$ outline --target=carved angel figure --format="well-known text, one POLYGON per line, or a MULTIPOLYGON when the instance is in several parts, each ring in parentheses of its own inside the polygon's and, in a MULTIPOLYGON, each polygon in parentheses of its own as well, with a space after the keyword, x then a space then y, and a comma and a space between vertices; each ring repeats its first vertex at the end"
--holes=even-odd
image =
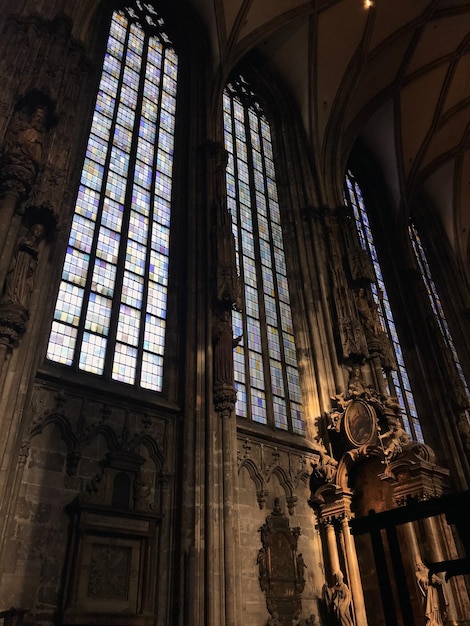
POLYGON ((384 454, 388 459, 392 459, 402 452, 403 448, 410 440, 410 438, 398 420, 395 420, 395 423, 390 430, 380 435, 379 438, 384 441, 388 442, 384 448, 384 454))

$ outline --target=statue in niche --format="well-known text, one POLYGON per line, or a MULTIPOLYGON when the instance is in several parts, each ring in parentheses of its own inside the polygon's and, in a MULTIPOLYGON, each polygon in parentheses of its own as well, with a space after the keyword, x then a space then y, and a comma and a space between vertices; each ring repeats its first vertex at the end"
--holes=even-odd
POLYGON ((363 328, 368 348, 370 352, 379 355, 382 363, 382 367, 386 369, 395 369, 396 366, 394 354, 388 337, 381 326, 377 306, 373 301, 369 301, 366 296, 365 289, 361 287, 356 294, 356 308, 360 322, 363 328))
POLYGON ((1 150, 0 163, 1 191, 13 193, 19 199, 23 199, 29 195, 40 171, 44 163, 44 151, 47 133, 57 121, 54 114, 54 103, 46 92, 36 89, 31 89, 17 101, 11 123, 9 127, 1 150))
POLYGON ((448 601, 446 595, 444 582, 440 577, 435 574, 430 574, 429 570, 418 555, 416 559, 415 574, 418 586, 423 598, 423 603, 425 611, 426 626, 443 626, 445 622, 447 613, 448 601))
POLYGON ((2 303, 14 304, 22 306, 27 311, 29 304, 34 284, 34 276, 38 262, 38 247, 45 235, 45 228, 43 224, 35 223, 30 228, 25 236, 20 238, 17 243, 11 264, 6 277, 4 293, 2 303))
POLYGON ((1 168, 4 185, 9 187, 14 180, 14 186, 19 185, 20 194, 25 195, 29 193, 35 181, 43 160, 43 148, 46 129, 47 111, 44 105, 36 104, 31 112, 30 104, 26 108, 17 112, 5 142, 1 162, 1 168))
POLYGON ((390 430, 378 436, 379 437, 384 447, 384 454, 388 460, 391 460, 403 451, 403 447, 410 442, 410 437, 403 428, 399 420, 395 418, 390 426, 390 430), (386 443, 384 446, 384 440, 386 443))
POLYGON ((234 338, 232 330, 231 315, 230 310, 222 309, 215 319, 213 326, 213 333, 212 333, 214 352, 214 386, 233 385, 234 383, 233 358, 233 350, 240 342, 242 338, 241 336, 234 338))
POLYGON ((357 292, 356 301, 356 305, 360 320, 367 336, 378 337, 382 330, 380 324, 376 306, 368 301, 365 296, 365 289, 361 287, 357 292))
POLYGON ((37 168, 42 164, 43 145, 46 128, 47 109, 43 106, 36 106, 31 115, 24 112, 20 113, 14 123, 6 143, 5 152, 12 160, 16 159, 20 162, 30 161, 37 168))
POLYGON ((145 482, 140 474, 136 474, 135 476, 133 488, 133 494, 134 506, 136 510, 142 510, 140 511, 149 510, 152 508, 150 500, 152 493, 151 486, 145 482))
POLYGON ((362 380, 361 369, 359 364, 356 363, 352 365, 349 377, 348 388, 349 395, 356 397, 363 395, 366 391, 366 388, 362 380))
POLYGON ((332 614, 336 619, 338 626, 355 626, 351 611, 352 605, 352 596, 350 591, 344 580, 342 572, 339 570, 333 574, 333 586, 329 588, 326 582, 323 588, 323 597, 332 614))

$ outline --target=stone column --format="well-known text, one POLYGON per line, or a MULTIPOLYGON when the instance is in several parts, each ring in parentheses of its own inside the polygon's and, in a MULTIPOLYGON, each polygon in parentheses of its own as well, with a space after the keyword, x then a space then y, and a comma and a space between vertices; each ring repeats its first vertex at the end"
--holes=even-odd
POLYGON ((332 574, 341 570, 338 551, 336 539, 336 534, 333 519, 325 521, 328 551, 330 562, 331 570, 332 574))
MULTIPOLYGON (((423 518, 423 523, 426 535, 430 540, 426 543, 428 544, 429 556, 432 562, 442 562, 448 558, 445 554, 442 545, 442 533, 435 517, 423 518)), ((451 586, 445 582, 444 582, 448 604, 447 615, 447 625, 452 626, 458 623, 458 618, 451 586)), ((437 574, 444 580, 445 572, 437 574)))
POLYGON ((351 535, 347 517, 345 515, 341 522, 341 532, 344 540, 345 554, 348 570, 349 584, 352 594, 357 626, 367 626, 367 621, 364 598, 358 563, 356 550, 354 541, 351 535))
POLYGON ((238 308, 240 288, 236 265, 235 247, 230 214, 227 209, 225 175, 228 155, 222 144, 212 143, 207 146, 213 175, 211 180, 215 229, 213 247, 213 259, 215 270, 212 335, 213 365, 213 397, 215 412, 222 418, 216 429, 221 435, 222 447, 223 547, 223 559, 220 565, 223 571, 224 588, 225 626, 238 626, 241 617, 239 607, 239 588, 240 562, 237 537, 238 515, 236 463, 237 457, 235 409, 236 395, 234 380, 234 358, 233 351, 241 338, 233 338, 232 310, 238 308))

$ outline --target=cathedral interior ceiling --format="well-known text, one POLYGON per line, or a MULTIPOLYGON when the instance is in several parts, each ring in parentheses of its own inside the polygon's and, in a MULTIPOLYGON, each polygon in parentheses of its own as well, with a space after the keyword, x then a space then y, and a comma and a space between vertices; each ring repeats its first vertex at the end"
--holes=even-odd
MULTIPOLYGON (((468 269, 470 261, 470 73, 470 2, 464 0, 185 0, 193 10, 193 29, 199 19, 208 31, 214 66, 214 92, 218 92, 233 67, 250 51, 256 50, 286 86, 302 119, 323 188, 320 203, 334 205, 341 200, 331 196, 331 189, 338 185, 353 143, 359 137, 376 156, 382 167, 404 224, 416 197, 433 198, 434 210, 439 213, 451 244, 461 264, 468 269)), ((87 39, 101 0, 49 3, 38 1, 50 15, 63 11, 77 24, 74 34, 79 39, 87 39)), ((23 0, 15 10, 30 12, 34 5, 23 0)), ((182 9, 173 6, 178 16, 182 9)))
POLYGON ((402 200, 420 194, 432 196, 454 249, 463 264, 468 263, 470 244, 470 6, 467 0, 320 0, 305 2, 298 0, 216 0, 212 3, 201 0, 190 0, 213 33, 214 55, 226 71, 250 49, 256 48, 286 83, 295 100, 309 138, 318 168, 326 180, 333 161, 339 153, 346 160, 353 142, 359 136, 381 161, 398 206, 406 213, 411 207, 402 200))

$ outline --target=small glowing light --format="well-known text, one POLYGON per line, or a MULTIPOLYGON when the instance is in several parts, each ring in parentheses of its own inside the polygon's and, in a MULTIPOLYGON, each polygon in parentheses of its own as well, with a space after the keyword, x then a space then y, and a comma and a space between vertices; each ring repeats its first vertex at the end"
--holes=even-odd
POLYGON ((364 8, 368 9, 372 7, 373 5, 373 0, 364 0, 364 8))

